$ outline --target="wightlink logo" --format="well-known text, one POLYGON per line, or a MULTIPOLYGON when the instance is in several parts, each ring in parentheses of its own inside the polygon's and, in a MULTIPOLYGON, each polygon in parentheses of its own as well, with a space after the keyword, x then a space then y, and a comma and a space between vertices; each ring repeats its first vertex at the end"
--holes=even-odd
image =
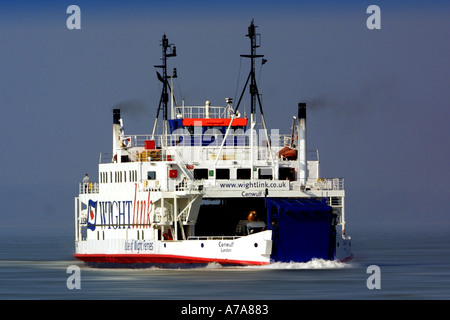
POLYGON ((137 195, 137 186, 136 184, 135 191, 134 201, 130 200, 118 201, 97 201, 89 200, 87 210, 87 228, 93 231, 98 227, 110 229, 120 229, 141 227, 146 228, 151 227, 151 214, 154 208, 153 202, 150 198, 152 192, 148 191, 147 200, 142 200, 136 199, 137 195))

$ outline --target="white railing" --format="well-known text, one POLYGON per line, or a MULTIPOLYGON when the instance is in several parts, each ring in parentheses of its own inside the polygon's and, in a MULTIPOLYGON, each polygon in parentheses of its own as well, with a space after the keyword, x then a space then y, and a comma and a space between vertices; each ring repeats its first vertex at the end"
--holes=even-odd
POLYGON ((204 180, 188 180, 176 181, 172 179, 166 179, 164 180, 143 180, 139 185, 141 191, 182 191, 192 193, 199 193, 203 188, 204 184, 204 180))
POLYGON ((243 188, 249 188, 249 190, 262 190, 265 188, 257 187, 266 184, 270 190, 293 190, 306 189, 310 188, 314 190, 344 190, 344 178, 326 178, 324 179, 319 179, 313 182, 309 179, 307 186, 302 186, 299 181, 273 180, 262 179, 248 180, 240 180, 222 179, 212 180, 208 179, 175 181, 171 179, 161 180, 162 181, 150 180, 144 180, 141 185, 141 190, 146 191, 181 191, 193 193, 197 193, 202 192, 202 190, 216 191, 223 190, 239 190, 243 188))
POLYGON ((314 183, 313 187, 317 189, 324 190, 344 190, 344 178, 321 178, 323 179, 319 179, 314 183))
POLYGON ((86 194, 95 193, 99 193, 99 183, 97 182, 92 182, 87 184, 81 183, 79 183, 79 194, 86 194))
MULTIPOLYGON (((217 130, 219 129, 207 131, 204 133, 195 131, 191 133, 186 129, 181 131, 165 135, 156 135, 152 137, 151 135, 128 135, 123 137, 123 139, 128 139, 130 143, 128 147, 144 147, 147 140, 155 140, 155 148, 174 146, 220 146, 226 136, 217 130)), ((244 133, 241 129, 240 132, 232 132, 228 134, 224 146, 250 146, 250 130, 248 130, 244 133)), ((276 132, 273 134, 269 134, 270 143, 272 147, 277 148, 277 147, 281 148, 290 145, 291 135, 281 135, 276 132)), ((256 131, 254 139, 256 145, 260 147, 267 147, 268 145, 266 135, 262 132, 258 132, 256 131)))
POLYGON ((112 153, 100 153, 99 157, 99 161, 100 165, 102 163, 109 163, 113 162, 112 155, 112 153))
MULTIPOLYGON (((219 133, 215 134, 205 134, 201 135, 179 134, 157 135, 153 137, 150 135, 132 135, 123 137, 130 142, 125 150, 131 150, 128 161, 134 162, 139 161, 172 161, 180 157, 189 160, 201 161, 214 160, 216 155, 222 144, 224 136, 219 133), (189 157, 189 152, 193 152, 198 156, 198 150, 193 151, 195 147, 202 147, 201 157, 190 155, 189 157), (171 155, 167 147, 177 147, 176 155, 171 155), (154 149, 148 150, 147 141, 154 140, 154 149), (186 157, 183 157, 187 151, 186 157)), ((236 134, 233 133, 228 135, 223 147, 219 160, 235 160, 242 159, 245 153, 250 160, 250 154, 252 149, 249 132, 236 134)), ((278 158, 278 152, 288 144, 290 140, 290 136, 276 134, 269 137, 271 149, 269 153, 267 139, 262 136, 254 139, 255 160, 268 160, 278 158)), ((100 153, 99 163, 110 163, 118 160, 113 158, 112 153, 100 153)), ((318 160, 318 150, 308 151, 307 156, 308 160, 318 160)))
MULTIPOLYGON (((143 180, 140 184, 142 191, 172 191, 201 192, 203 188, 207 188, 209 190, 224 189, 222 188, 218 188, 217 184, 207 180, 195 180, 178 182, 171 179, 161 181, 155 180, 143 180)), ((344 178, 322 178, 324 179, 319 179, 312 184, 311 187, 318 190, 344 190, 344 178)), ((88 183, 90 184, 79 183, 79 194, 92 194, 99 193, 99 182, 88 183)), ((249 181, 243 180, 217 180, 217 183, 228 184, 241 184, 249 181)), ((265 181, 269 183, 278 185, 286 182, 283 180, 257 180, 252 181, 262 183, 265 181)), ((294 190, 299 188, 300 186, 298 181, 290 181, 288 190, 294 190)))
POLYGON ((206 118, 208 115, 208 118, 230 118, 232 114, 231 109, 226 107, 214 106, 204 107, 206 106, 182 106, 177 108, 178 113, 182 114, 183 118, 206 118))
POLYGON ((240 236, 190 236, 186 239, 189 240, 232 240, 240 238, 240 236))

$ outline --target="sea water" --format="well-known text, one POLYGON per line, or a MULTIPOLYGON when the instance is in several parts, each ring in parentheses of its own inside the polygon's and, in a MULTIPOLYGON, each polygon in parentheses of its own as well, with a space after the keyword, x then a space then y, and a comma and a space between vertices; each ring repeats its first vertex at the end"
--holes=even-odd
POLYGON ((450 299, 450 231, 447 227, 397 231, 396 228, 366 231, 355 229, 352 234, 353 261, 345 263, 331 261, 315 260, 305 263, 277 263, 266 266, 227 267, 216 263, 194 268, 169 268, 153 267, 128 269, 114 268, 93 268, 73 258, 74 246, 72 235, 61 236, 2 236, 0 240, 0 299, 5 300, 53 299, 88 300, 108 299, 187 300, 249 300, 253 301, 272 300, 336 300, 348 300, 399 299, 406 300, 450 299), (67 281, 71 274, 68 268, 75 265, 79 267, 79 289, 70 289, 67 281), (378 288, 370 288, 369 279, 372 275, 369 266, 378 266, 378 288))

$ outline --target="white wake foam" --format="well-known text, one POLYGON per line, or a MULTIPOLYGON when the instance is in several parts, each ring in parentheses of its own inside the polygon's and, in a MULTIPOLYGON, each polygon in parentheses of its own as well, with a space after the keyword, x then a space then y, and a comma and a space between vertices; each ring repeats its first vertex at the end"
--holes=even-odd
POLYGON ((335 269, 339 269, 350 268, 352 265, 347 262, 333 261, 321 259, 313 259, 308 262, 279 262, 273 263, 266 265, 257 266, 253 265, 249 266, 232 266, 222 265, 216 262, 209 263, 207 266, 201 268, 201 269, 216 270, 257 270, 298 270, 318 270, 335 269))
POLYGON ((271 270, 269 269, 278 270, 290 270, 288 269, 296 270, 294 269, 303 270, 313 270, 318 269, 316 270, 323 269, 323 270, 330 269, 339 269, 348 268, 352 266, 348 263, 337 261, 333 261, 321 259, 313 259, 308 262, 277 262, 266 265, 258 266, 246 266, 242 268, 251 269, 258 269, 271 270))
POLYGON ((263 266, 261 268, 272 269, 340 269, 347 268, 350 266, 348 263, 344 263, 339 261, 333 261, 321 259, 313 259, 308 262, 278 262, 263 266))

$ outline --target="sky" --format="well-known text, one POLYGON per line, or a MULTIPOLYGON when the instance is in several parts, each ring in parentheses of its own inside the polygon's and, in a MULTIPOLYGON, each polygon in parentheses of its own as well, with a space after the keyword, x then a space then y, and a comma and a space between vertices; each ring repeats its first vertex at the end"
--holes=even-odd
POLYGON ((225 99, 239 94, 250 66, 238 56, 249 52, 247 28, 253 18, 261 37, 261 47, 257 49, 268 61, 264 66, 256 68, 267 126, 288 134, 298 102, 307 102, 308 148, 319 150, 322 177, 345 177, 347 230, 359 228, 370 230, 374 225, 394 229, 407 225, 441 226, 450 223, 448 203, 450 191, 448 122, 450 118, 450 63, 450 3, 442 1, 341 1, 173 1, 169 4, 140 1, 17 1, 0 4, 0 106, 1 117, 0 204, 0 232, 73 233, 73 206, 79 183, 86 172, 96 181, 99 152, 110 152, 112 145, 112 108, 122 105, 126 134, 150 134, 161 90, 153 66, 160 62, 160 39, 164 33, 177 47, 177 57, 169 61, 178 71, 177 92, 190 105, 203 105, 207 99, 214 105, 224 105, 225 99), (66 23, 68 17, 67 6, 77 4, 81 10, 81 29, 68 30, 66 23), (366 11, 371 4, 379 5, 381 14, 381 29, 368 29, 366 23, 370 15, 366 11))

